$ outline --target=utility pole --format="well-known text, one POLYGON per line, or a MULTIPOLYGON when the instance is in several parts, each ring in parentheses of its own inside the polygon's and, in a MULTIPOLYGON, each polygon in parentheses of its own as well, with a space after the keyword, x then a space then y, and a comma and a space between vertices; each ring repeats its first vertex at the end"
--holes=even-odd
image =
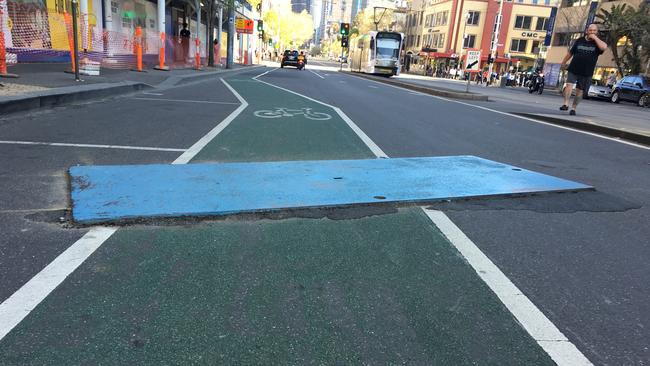
POLYGON ((229 69, 233 67, 233 54, 234 50, 235 28, 235 15, 234 0, 230 0, 228 3, 228 30, 227 53, 227 57, 226 68, 229 69))
POLYGON ((492 78, 493 66, 497 59, 496 55, 499 38, 499 34, 501 26, 502 20, 503 0, 500 0, 498 14, 495 23, 492 45, 491 50, 491 54, 494 60, 495 61, 489 64, 488 77, 488 81, 486 84, 486 86, 491 82, 492 78))

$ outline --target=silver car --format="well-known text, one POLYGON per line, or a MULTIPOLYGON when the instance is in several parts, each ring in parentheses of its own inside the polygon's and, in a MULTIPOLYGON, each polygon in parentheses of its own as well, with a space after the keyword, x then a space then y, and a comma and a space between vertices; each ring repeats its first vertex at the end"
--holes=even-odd
POLYGON ((612 88, 608 86, 605 86, 591 85, 588 92, 588 97, 593 98, 597 98, 610 99, 612 91, 612 88))

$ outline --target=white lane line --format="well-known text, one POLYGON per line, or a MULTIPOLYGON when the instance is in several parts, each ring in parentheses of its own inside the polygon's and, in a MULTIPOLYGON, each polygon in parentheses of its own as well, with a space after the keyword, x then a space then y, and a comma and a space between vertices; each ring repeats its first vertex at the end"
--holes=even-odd
POLYGON ((386 158, 388 157, 383 150, 372 141, 340 108, 334 106, 317 100, 296 92, 273 84, 267 82, 256 78, 253 79, 265 84, 282 90, 299 96, 314 102, 331 108, 337 112, 337 113, 346 123, 370 149, 377 157, 382 158, 386 158))
MULTIPOLYGON (((441 211, 435 211, 420 207, 470 264, 480 277, 491 289, 530 335, 559 366, 573 366, 592 365, 589 361, 557 328, 489 259, 459 228, 441 211)), ((284 90, 320 104, 328 106, 336 110, 375 154, 379 158, 389 158, 353 121, 338 108, 290 90, 259 80, 268 85, 284 90)))
POLYGON ((443 212, 424 208, 424 212, 463 256, 476 272, 479 277, 485 282, 514 316, 522 326, 549 355, 558 365, 576 366, 583 365, 593 365, 566 337, 507 277, 448 217, 443 212))
POLYGON ((157 151, 180 152, 185 152, 187 149, 170 148, 148 147, 133 146, 115 145, 84 144, 64 143, 45 142, 25 141, 10 141, 0 140, 0 144, 27 145, 57 146, 60 147, 74 147, 91 148, 114 149, 134 150, 149 151, 157 151))
POLYGON ((249 105, 223 78, 221 78, 222 83, 234 94, 241 104, 227 117, 180 156, 171 164, 184 164, 189 162, 192 158, 221 132, 249 105))
POLYGON ((378 89, 378 87, 373 85, 368 85, 369 88, 378 89))
POLYGON ((132 98, 137 100, 158 101, 174 102, 185 103, 194 103, 215 104, 216 104, 238 105, 240 103, 230 102, 209 101, 191 100, 173 99, 155 98, 137 97, 132 98))
MULTIPOLYGON (((594 133, 580 130, 569 127, 554 124, 531 118, 525 117, 510 113, 504 112, 481 106, 467 103, 442 97, 424 93, 417 94, 449 102, 456 103, 463 105, 485 110, 496 113, 544 125, 556 128, 564 129, 578 133, 584 134, 607 140, 632 146, 643 149, 650 150, 650 147, 632 142, 612 137, 601 135, 594 133)), ((375 83, 388 86, 397 89, 399 89, 406 92, 413 93, 412 90, 397 86, 368 79, 362 78, 365 80, 375 83)), ((355 77, 353 76, 348 76, 349 77, 355 77)))
POLYGON ((257 80, 257 78, 258 78, 267 74, 276 70, 281 69, 278 67, 272 69, 262 73, 252 78, 252 79, 257 80))
POLYGON ((161 96, 165 94, 160 93, 146 92, 142 92, 142 94, 147 95, 161 96))
MULTIPOLYGON (((67 249, 7 299, 0 304, 0 341, 15 327, 76 269, 98 248, 117 231, 118 227, 93 227, 86 234, 67 249)), ((205 136, 173 162, 173 164, 184 164, 193 157, 226 126, 249 104, 221 78, 221 80, 234 94, 242 103, 239 107, 205 136)))
POLYGON ((0 341, 33 310, 44 299, 60 284, 118 229, 114 227, 94 227, 26 283, 0 305, 0 341))
POLYGON ((324 77, 312 70, 308 69, 307 70, 309 71, 322 79, 324 79, 324 77))

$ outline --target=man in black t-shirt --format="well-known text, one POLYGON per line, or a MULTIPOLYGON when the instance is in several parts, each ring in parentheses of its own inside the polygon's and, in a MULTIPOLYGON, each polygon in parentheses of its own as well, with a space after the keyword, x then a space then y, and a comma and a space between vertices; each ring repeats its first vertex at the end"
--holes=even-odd
POLYGON ((607 44, 597 37, 598 29, 597 24, 590 24, 585 31, 585 36, 576 40, 567 54, 562 61, 561 68, 564 69, 567 61, 572 58, 568 68, 568 76, 563 93, 564 97, 564 103, 559 110, 569 110, 568 106, 574 83, 576 84, 576 95, 574 98, 571 110, 569 115, 575 115, 576 108, 583 95, 583 91, 588 91, 598 58, 607 48, 607 44))

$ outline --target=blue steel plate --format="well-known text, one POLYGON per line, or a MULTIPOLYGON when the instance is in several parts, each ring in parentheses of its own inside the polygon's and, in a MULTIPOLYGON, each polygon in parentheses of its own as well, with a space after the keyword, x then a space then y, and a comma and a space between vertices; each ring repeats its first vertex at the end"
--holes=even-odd
POLYGON ((73 209, 73 219, 81 224, 136 218, 219 215, 232 213, 264 211, 279 209, 335 206, 384 202, 415 202, 472 197, 556 191, 573 191, 593 188, 586 185, 472 156, 454 156, 384 159, 271 162, 259 163, 225 163, 170 165, 77 166, 70 169, 73 209))

